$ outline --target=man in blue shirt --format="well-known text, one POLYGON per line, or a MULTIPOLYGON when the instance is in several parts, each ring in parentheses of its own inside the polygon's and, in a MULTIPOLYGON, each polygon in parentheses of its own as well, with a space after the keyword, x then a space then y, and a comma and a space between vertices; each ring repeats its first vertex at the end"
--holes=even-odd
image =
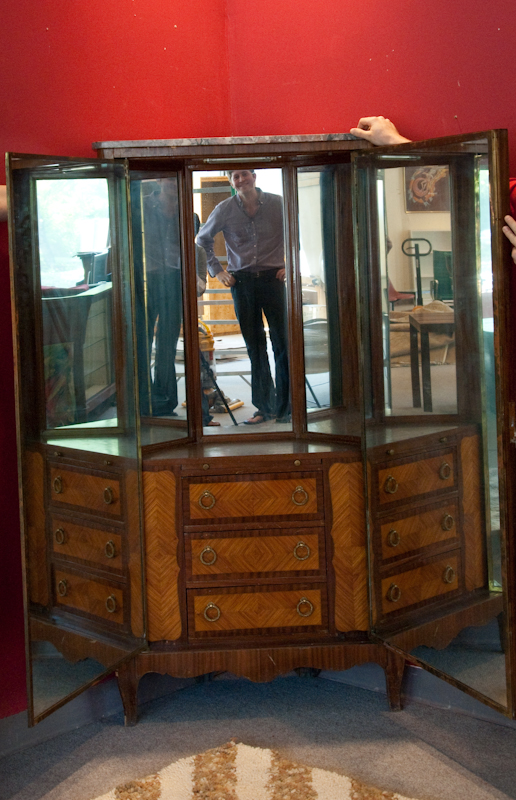
POLYGON ((251 362, 252 401, 258 410, 244 424, 253 425, 275 418, 277 422, 290 422, 287 320, 282 197, 257 189, 255 170, 239 169, 228 173, 231 184, 237 194, 217 205, 198 235, 197 242, 206 250, 210 275, 217 278, 225 286, 231 289, 236 314, 251 362), (224 236, 229 268, 225 271, 214 253, 214 237, 221 230, 224 236), (267 351, 266 336, 263 323, 263 314, 267 320, 274 353, 276 388, 272 378, 267 351))

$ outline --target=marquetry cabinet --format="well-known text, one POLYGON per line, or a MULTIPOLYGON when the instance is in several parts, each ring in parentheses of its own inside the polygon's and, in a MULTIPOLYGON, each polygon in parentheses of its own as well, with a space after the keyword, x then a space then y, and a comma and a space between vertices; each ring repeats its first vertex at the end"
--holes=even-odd
POLYGON ((188 678, 225 672, 262 682, 294 671, 315 674, 375 662, 385 670, 389 706, 400 709, 405 663, 420 665, 505 714, 515 714, 514 575, 514 447, 512 354, 514 338, 509 253, 498 222, 506 211, 507 148, 505 130, 376 149, 348 134, 95 143, 96 160, 8 155, 11 251, 30 716, 33 724, 111 672, 117 675, 128 725, 136 723, 138 681, 149 671, 188 678), (239 327, 245 319, 239 288, 223 286, 213 273, 228 268, 238 284, 238 248, 249 254, 248 286, 285 277, 285 289, 277 292, 280 314, 258 313, 255 341, 239 327), (257 387, 269 370, 278 387, 288 387, 291 406, 276 417, 255 419, 257 387), (237 170, 260 189, 257 214, 246 214, 233 176, 237 170), (239 217, 236 231, 222 226, 206 239, 221 201, 239 217), (265 247, 272 233, 262 220, 268 202, 274 209, 274 247, 265 247), (288 344, 288 358, 281 352, 279 318, 288 344), (103 303, 102 326, 98 325, 98 297, 103 303), (400 302, 394 286, 409 296, 400 302))

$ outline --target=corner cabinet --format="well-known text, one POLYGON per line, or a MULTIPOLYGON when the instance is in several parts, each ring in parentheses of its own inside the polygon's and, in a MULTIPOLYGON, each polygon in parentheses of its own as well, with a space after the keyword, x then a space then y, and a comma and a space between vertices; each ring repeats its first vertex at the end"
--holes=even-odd
POLYGON ((185 678, 226 671, 264 682, 292 670, 342 670, 373 660, 385 669, 390 708, 400 708, 405 663, 418 664, 507 715, 514 716, 514 525, 512 503, 514 474, 511 282, 513 270, 501 230, 508 184, 506 131, 489 132, 376 149, 346 134, 311 136, 96 143, 97 160, 9 154, 10 234, 30 718, 33 724, 108 674, 116 671, 128 724, 136 723, 138 680, 149 671, 185 678), (243 173, 260 189, 257 210, 245 211, 234 174, 243 173), (215 274, 228 269, 237 287, 221 282, 215 274), (250 325, 247 301, 259 308, 250 325))

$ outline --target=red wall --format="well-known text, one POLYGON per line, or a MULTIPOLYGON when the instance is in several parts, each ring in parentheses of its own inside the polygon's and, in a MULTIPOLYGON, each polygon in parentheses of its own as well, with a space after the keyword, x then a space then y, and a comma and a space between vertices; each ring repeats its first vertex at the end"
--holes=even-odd
MULTIPOLYGON (((91 142, 99 140, 252 134, 348 131, 362 115, 382 113, 394 120, 405 135, 416 138, 507 126, 513 144, 516 133, 516 111, 510 76, 516 26, 515 0, 392 0, 380 3, 361 0, 196 0, 20 0, 3 6, 0 36, 0 151, 91 155, 91 142)), ((0 718, 25 708, 21 592, 16 493, 16 464, 10 347, 8 273, 5 230, 0 230, 0 364, 2 383, 0 398, 0 499, 3 521, 0 546, 1 639, 10 655, 2 661, 3 690, 0 694, 0 718)), ((512 147, 512 172, 516 175, 516 146, 512 147)))

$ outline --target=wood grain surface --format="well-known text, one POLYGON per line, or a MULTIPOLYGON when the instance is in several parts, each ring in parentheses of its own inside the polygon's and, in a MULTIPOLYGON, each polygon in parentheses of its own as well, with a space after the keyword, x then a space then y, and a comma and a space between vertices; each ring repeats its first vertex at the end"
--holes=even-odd
POLYGON ((482 501, 483 487, 480 464, 480 444, 478 435, 463 438, 461 446, 462 480, 464 551, 465 588, 468 591, 485 586, 487 581, 486 545, 485 540, 485 524, 483 511, 484 505, 482 501))
POLYGON ((228 538, 190 539, 191 557, 191 575, 219 575, 245 573, 292 572, 319 569, 319 535, 315 532, 304 531, 290 535, 235 536, 228 538), (207 565, 201 561, 201 554, 204 561, 214 562, 207 565))

